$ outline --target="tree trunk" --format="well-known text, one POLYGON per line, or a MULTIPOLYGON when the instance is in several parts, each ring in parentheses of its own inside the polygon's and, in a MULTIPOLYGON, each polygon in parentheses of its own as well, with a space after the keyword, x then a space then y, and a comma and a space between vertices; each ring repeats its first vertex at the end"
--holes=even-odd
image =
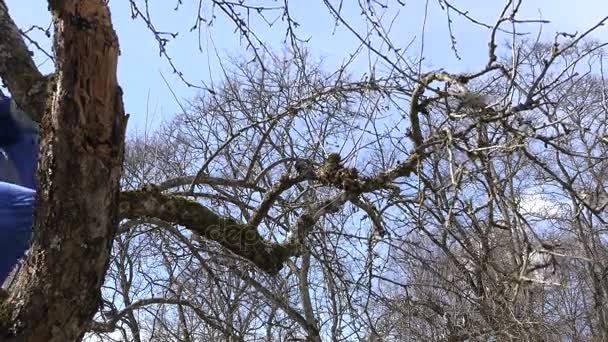
POLYGON ((9 298, 0 308, 0 333, 4 340, 17 341, 63 342, 80 340, 86 331, 99 304, 101 287, 108 264, 110 252, 118 221, 117 208, 126 121, 120 89, 117 84, 117 68, 118 44, 106 2, 102 0, 49 0, 49 7, 52 12, 55 30, 54 44, 57 70, 53 80, 49 84, 47 106, 42 117, 41 151, 38 175, 38 199, 32 245, 16 285, 9 298))

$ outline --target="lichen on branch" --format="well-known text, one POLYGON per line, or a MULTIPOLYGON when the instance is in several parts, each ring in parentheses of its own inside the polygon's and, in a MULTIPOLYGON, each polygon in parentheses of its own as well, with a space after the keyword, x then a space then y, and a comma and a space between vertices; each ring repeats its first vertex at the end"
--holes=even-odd
POLYGON ((124 219, 138 219, 148 217, 152 217, 183 226, 193 232, 209 240, 214 241, 235 254, 249 260, 261 269, 271 274, 275 274, 282 268, 283 264, 292 254, 290 246, 267 242, 258 232, 255 227, 241 223, 231 218, 218 215, 211 210, 199 203, 181 196, 162 193, 153 187, 140 190, 122 192, 120 196, 120 216, 124 219))

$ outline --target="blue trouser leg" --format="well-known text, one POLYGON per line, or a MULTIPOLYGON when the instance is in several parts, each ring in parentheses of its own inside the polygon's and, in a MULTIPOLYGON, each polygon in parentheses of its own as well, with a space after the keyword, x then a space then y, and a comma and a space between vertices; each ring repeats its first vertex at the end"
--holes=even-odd
POLYGON ((35 174, 38 151, 37 133, 33 127, 27 127, 17 122, 10 111, 10 99, 3 96, 0 100, 0 147, 6 154, 17 170, 18 174, 17 185, 0 181, 0 284, 4 282, 11 270, 27 250, 31 236, 35 203, 35 174))
POLYGON ((36 130, 33 125, 29 125, 19 124, 10 112, 10 99, 5 97, 0 97, 0 147, 7 155, 9 160, 13 163, 17 170, 19 177, 18 184, 33 189, 35 188, 35 174, 38 152, 38 138, 36 130))
POLYGON ((24 254, 28 247, 31 236, 31 230, 33 222, 33 212, 35 204, 35 190, 9 183, 0 182, 0 284, 3 283, 13 267, 24 254))
POLYGON ((5 146, 1 146, 7 155, 8 159, 12 161, 16 168, 19 176, 18 184, 28 188, 35 189, 35 176, 38 150, 37 133, 30 131, 24 131, 15 143, 5 146))

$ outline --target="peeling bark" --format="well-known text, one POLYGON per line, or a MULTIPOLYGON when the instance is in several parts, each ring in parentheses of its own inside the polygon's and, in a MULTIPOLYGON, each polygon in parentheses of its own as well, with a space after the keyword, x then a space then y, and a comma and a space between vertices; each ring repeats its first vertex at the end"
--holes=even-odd
MULTIPOLYGON (((49 110, 42 116, 41 151, 38 178, 38 200, 32 245, 16 285, 7 301, 0 306, 4 319, 0 324, 0 337, 8 341, 79 341, 90 324, 100 299, 99 290, 103 282, 118 221, 117 201, 123 154, 126 119, 122 103, 122 95, 117 83, 118 40, 113 29, 106 1, 98 0, 49 1, 55 28, 54 44, 57 64, 56 83, 49 101, 49 110)), ((17 90, 27 92, 27 87, 15 83, 12 93, 17 90)), ((6 5, 0 2, 0 14, 6 14, 6 5)), ((11 75, 0 73, 3 78, 10 84, 11 75)), ((7 62, 3 60, 5 70, 7 62)))

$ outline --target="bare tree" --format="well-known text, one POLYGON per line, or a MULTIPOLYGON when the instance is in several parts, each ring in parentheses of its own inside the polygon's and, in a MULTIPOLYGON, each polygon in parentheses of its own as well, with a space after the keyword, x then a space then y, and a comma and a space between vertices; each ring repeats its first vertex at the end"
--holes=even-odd
MULTIPOLYGON (((250 2, 199 1, 195 29, 218 20, 217 12, 232 22, 248 47, 247 55, 221 61, 223 80, 205 86, 174 118, 152 133, 124 139, 125 116, 116 79, 117 43, 105 1, 48 1, 54 18, 55 73, 45 77, 38 72, 4 2, 0 0, 1 51, 0 75, 17 101, 43 124, 38 206, 32 246, 16 284, 0 305, 0 336, 9 341, 67 341, 89 339, 141 341, 258 340, 314 341, 385 340, 606 340, 606 207, 606 92, 603 67, 605 43, 589 39, 608 17, 579 34, 557 33, 552 42, 526 40, 520 25, 542 22, 519 17, 521 1, 506 1, 495 24, 484 23, 446 0, 436 1, 446 16, 453 52, 459 57, 452 15, 488 31, 486 62, 470 73, 424 69, 424 48, 417 54, 393 41, 391 9, 405 4, 379 1, 357 3, 368 31, 360 31, 342 2, 322 1, 336 22, 359 41, 348 61, 333 71, 317 61, 300 36, 289 1, 273 7, 250 2), (272 16, 283 19, 287 47, 280 54, 262 43, 249 21, 253 17, 273 25, 272 16), (373 61, 363 77, 353 62, 366 54, 373 61)), ((147 24, 163 55, 183 82, 195 87, 179 69, 165 45, 176 36, 157 29, 149 10, 150 2, 130 1, 133 16, 147 24)))

